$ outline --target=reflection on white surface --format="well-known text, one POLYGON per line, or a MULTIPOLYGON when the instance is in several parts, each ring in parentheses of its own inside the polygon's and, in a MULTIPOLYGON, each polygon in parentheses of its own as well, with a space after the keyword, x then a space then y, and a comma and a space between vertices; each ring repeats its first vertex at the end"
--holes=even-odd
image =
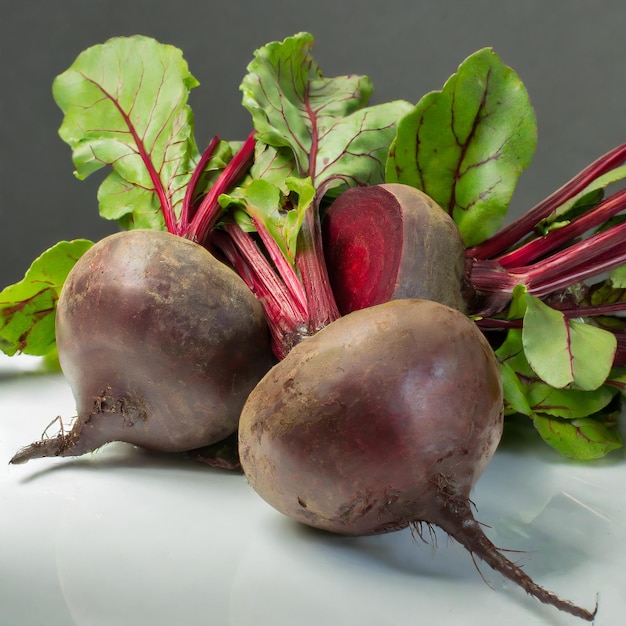
MULTIPOLYGON (((82 459, 39 459, 22 466, 6 465, 16 449, 37 438, 53 416, 72 417, 74 406, 69 389, 60 375, 15 374, 0 363, 0 625, 93 626, 331 626, 342 624, 365 626, 431 625, 496 626, 562 626, 585 623, 537 602, 479 562, 484 582, 466 551, 437 531, 437 547, 426 545, 407 530, 375 537, 345 538, 309 529, 291 522, 262 502, 239 475, 218 471, 172 456, 150 454, 123 444, 112 444, 82 459)), ((561 461, 541 446, 503 446, 473 493, 478 519, 488 525, 488 534, 498 546, 523 552, 508 554, 542 585, 581 605, 592 607, 599 592, 600 608, 595 626, 626 626, 626 600, 623 591, 626 556, 626 466, 621 452, 594 466, 561 461)))

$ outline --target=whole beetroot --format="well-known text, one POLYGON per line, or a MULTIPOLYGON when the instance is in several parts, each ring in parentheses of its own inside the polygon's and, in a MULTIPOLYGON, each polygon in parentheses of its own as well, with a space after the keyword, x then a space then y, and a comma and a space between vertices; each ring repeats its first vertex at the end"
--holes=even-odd
POLYGON ((411 525, 421 532, 422 524, 439 526, 471 552, 543 602, 591 621, 596 613, 577 607, 540 587, 491 543, 473 516, 468 496, 497 448, 503 428, 502 390, 498 364, 486 339, 471 320, 455 309, 427 300, 396 300, 345 315, 298 345, 262 379, 249 396, 242 413, 239 432, 241 465, 252 487, 272 506, 299 522, 345 535, 364 535, 394 531, 411 525))
POLYGON ((183 452, 218 442, 236 431, 240 412, 249 392, 273 363, 268 331, 261 306, 238 276, 198 244, 162 231, 134 230, 111 235, 94 245, 72 269, 62 290, 56 313, 56 333, 60 364, 76 400, 77 417, 70 432, 34 443, 14 455, 13 464, 44 456, 75 456, 89 452, 110 441, 125 441, 154 451, 183 452))

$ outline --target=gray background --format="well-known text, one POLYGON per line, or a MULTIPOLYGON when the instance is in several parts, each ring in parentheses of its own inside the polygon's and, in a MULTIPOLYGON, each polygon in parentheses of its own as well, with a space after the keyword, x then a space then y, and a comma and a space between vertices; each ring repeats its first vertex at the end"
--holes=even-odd
POLYGON ((595 158, 626 139, 626 3, 622 0, 587 1, 577 0, 375 0, 323 0, 291 2, 287 0, 157 0, 60 0, 0 0, 0 287, 20 279, 33 258, 60 239, 83 237, 96 239, 117 229, 97 216, 96 191, 101 175, 80 183, 73 176, 69 149, 56 135, 62 117, 51 97, 52 78, 67 68, 82 49, 116 35, 146 34, 181 48, 201 86, 192 92, 198 144, 203 147, 214 133, 228 139, 242 139, 251 128, 247 112, 240 106, 239 84, 255 47, 305 29, 316 36, 315 57, 327 77, 351 72, 369 74, 375 85, 374 103, 401 97, 415 102, 426 92, 440 87, 464 58, 482 46, 491 46, 519 74, 529 90, 538 117, 539 145, 533 164, 522 177, 512 205, 513 215, 530 207, 595 158))

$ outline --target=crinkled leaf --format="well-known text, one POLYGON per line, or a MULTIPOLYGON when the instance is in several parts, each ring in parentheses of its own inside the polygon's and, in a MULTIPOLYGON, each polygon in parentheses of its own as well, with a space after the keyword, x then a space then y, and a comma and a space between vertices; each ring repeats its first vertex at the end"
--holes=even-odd
MULTIPOLYGON (((285 259, 293 266, 295 262, 297 241, 298 236, 306 211, 314 200, 315 192, 310 180, 289 177, 283 182, 286 189, 294 194, 287 205, 285 196, 280 188, 263 179, 254 179, 246 186, 235 189, 229 194, 223 194, 219 200, 223 207, 233 205, 239 207, 249 217, 263 225, 279 247, 285 259)), ((253 230, 250 224, 240 213, 234 217, 246 230, 253 230)))
POLYGON ((491 48, 484 48, 467 58, 439 92, 432 92, 423 97, 411 112, 398 123, 396 137, 390 151, 386 174, 387 182, 400 182, 417 187, 429 195, 456 220, 467 247, 476 245, 497 231, 507 210, 519 176, 532 159, 536 145, 537 132, 535 115, 524 85, 512 69, 504 65, 491 48))
POLYGON ((331 188, 383 182, 386 155, 395 133, 395 122, 411 109, 411 105, 403 100, 365 108, 373 88, 368 77, 355 75, 325 79, 311 55, 313 37, 307 33, 300 33, 281 42, 273 42, 257 50, 241 85, 243 104, 252 114, 258 140, 280 151, 280 156, 284 158, 286 147, 291 151, 297 175, 303 178, 310 176, 320 196, 331 188))
POLYGON ((158 215, 162 210, 174 215, 178 210, 198 156, 198 152, 192 135, 193 123, 191 111, 187 104, 189 90, 199 84, 190 73, 179 49, 142 36, 112 38, 103 44, 91 47, 80 54, 70 68, 56 78, 53 85, 53 96, 65 115, 58 133, 72 148, 77 177, 81 179, 109 164, 115 172, 103 183, 99 196, 102 216, 109 219, 123 220, 123 225, 128 227, 164 225, 163 218, 158 215))
POLYGON ((97 194, 101 216, 110 220, 116 220, 123 229, 143 228, 161 230, 165 228, 164 218, 157 198, 153 191, 129 182, 123 178, 116 172, 113 172, 101 183, 97 194))
POLYGON ((316 161, 315 174, 316 186, 331 190, 336 194, 350 186, 361 185, 375 185, 384 182, 385 165, 389 147, 395 134, 395 123, 410 109, 410 105, 402 100, 370 107, 337 121, 332 130, 324 139, 316 161))
POLYGON ((56 304, 67 275, 77 261, 94 243, 87 240, 79 239, 71 241, 62 241, 46 251, 34 261, 20 282, 6 287, 0 293, 0 349, 10 356, 18 352, 39 356, 49 353, 55 347, 55 318, 56 304))
POLYGON ((619 449, 622 445, 621 437, 613 421, 606 423, 598 419, 590 418, 580 418, 569 420, 563 420, 538 414, 533 419, 535 427, 543 439, 560 453, 567 457, 580 460, 591 460, 601 458, 613 450, 619 449))
POLYGON ((604 383, 611 369, 616 348, 616 337, 611 333, 586 323, 574 320, 568 320, 561 312, 551 308, 536 297, 528 295, 522 333, 522 341, 526 357, 533 370, 543 381, 556 388, 562 388, 572 384, 580 389, 594 390, 604 383))
POLYGON ((250 172, 251 178, 259 178, 271 183, 280 188, 286 194, 288 190, 283 182, 296 174, 296 165, 292 151, 287 148, 278 148, 257 142, 257 148, 253 165, 251 167, 250 172))

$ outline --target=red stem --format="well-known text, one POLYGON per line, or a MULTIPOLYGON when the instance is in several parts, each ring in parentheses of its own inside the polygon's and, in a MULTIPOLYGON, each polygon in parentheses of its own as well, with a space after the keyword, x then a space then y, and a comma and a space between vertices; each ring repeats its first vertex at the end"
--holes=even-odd
POLYGON ((467 250, 467 255, 477 259, 485 259, 492 258, 502 253, 533 231, 538 223, 549 216, 561 205, 583 190, 594 180, 623 163, 626 159, 626 143, 613 149, 595 161, 567 183, 518 219, 485 241, 467 250))
POLYGON ((274 354, 280 359, 284 358, 294 345, 298 343, 306 333, 307 317, 293 297, 289 290, 277 275, 273 267, 261 252, 251 235, 240 228, 236 223, 224 224, 224 229, 229 237, 221 237, 221 233, 215 231, 212 242, 219 247, 241 276, 244 272, 246 283, 263 307, 272 336, 274 354))
POLYGON ((189 183, 183 200, 180 218, 177 227, 178 234, 185 233, 189 226, 189 222, 192 217, 191 212, 194 194, 204 170, 220 140, 219 136, 215 136, 211 141, 209 145, 202 155, 198 163, 195 168, 189 183))
POLYGON ((564 250, 525 268, 513 268, 509 270, 513 276, 526 274, 529 290, 539 297, 547 295, 551 292, 568 286, 626 263, 626 221, 609 228, 574 244, 564 250))
POLYGON ((626 208, 626 188, 617 192, 596 206, 567 225, 551 231, 544 236, 530 241, 509 253, 502 256, 497 259, 503 267, 508 268, 525 265, 557 249, 566 243, 580 236, 592 228, 599 226, 626 208))
POLYGON ((242 147, 228 164, 202 201, 188 228, 182 235, 191 240, 203 244, 207 241, 208 236, 221 214, 222 210, 218 200, 220 195, 227 192, 247 171, 253 158, 255 145, 254 130, 247 138, 242 147))
POLYGON ((524 284, 531 293, 539 297, 545 296, 552 292, 566 287, 626 263, 626 222, 622 222, 582 240, 547 258, 525 267, 503 268, 498 261, 473 259, 468 264, 468 280, 479 292, 501 292, 510 293, 517 284, 524 284))
POLYGON ((252 217, 253 222, 258 233, 287 290, 291 296, 293 302, 294 308, 298 310, 302 318, 306 319, 309 315, 307 299, 305 291, 294 269, 287 260, 278 245, 265 226, 257 218, 252 217))
POLYGON ((298 238, 298 251, 296 255, 296 266, 299 270, 309 306, 309 334, 313 334, 341 316, 339 312, 330 284, 322 246, 321 229, 319 221, 319 215, 316 202, 307 211, 298 238))
MULTIPOLYGON (((567 319, 591 317, 598 317, 622 311, 626 309, 626 302, 616 302, 612 303, 606 303, 599 305, 588 305, 567 309, 558 309, 567 319)), ((510 328, 521 328, 523 324, 522 318, 514 319, 489 318, 488 317, 476 319, 476 324, 481 328, 489 329, 510 328)))

